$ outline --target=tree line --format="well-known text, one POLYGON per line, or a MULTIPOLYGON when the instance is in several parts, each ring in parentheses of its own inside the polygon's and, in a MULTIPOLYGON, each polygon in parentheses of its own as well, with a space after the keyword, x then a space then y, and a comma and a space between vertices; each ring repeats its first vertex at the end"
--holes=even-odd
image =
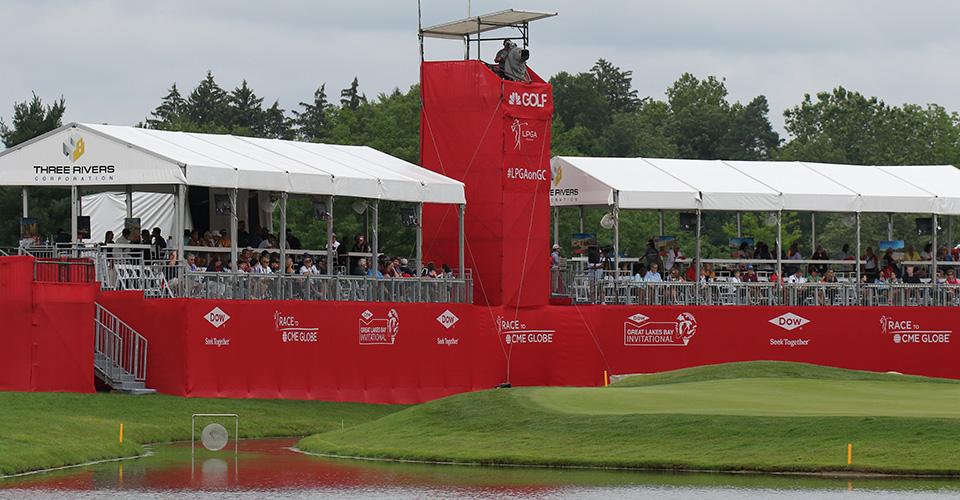
MULTIPOLYGON (((768 99, 761 94, 744 103, 730 100, 724 78, 683 74, 658 97, 640 97, 632 83, 632 74, 601 58, 589 70, 577 73, 559 72, 550 79, 555 97, 552 149, 554 155, 629 156, 702 159, 795 160, 863 164, 960 164, 960 116, 935 104, 891 106, 879 99, 840 87, 804 97, 784 112, 784 138, 771 126, 768 99)), ((419 159, 419 89, 417 85, 366 98, 356 77, 332 102, 323 83, 308 98, 287 110, 275 99, 268 105, 245 80, 231 90, 220 85, 209 71, 185 96, 175 82, 138 126, 157 129, 215 133, 369 146, 414 163, 419 159)), ((37 96, 15 104, 10 124, 0 120, 0 138, 8 148, 60 126, 67 105, 62 97, 48 105, 37 96)), ((69 204, 55 188, 35 188, 31 210, 45 233, 69 224, 69 204)), ((641 253, 647 237, 658 234, 656 213, 624 212, 621 228, 624 250, 635 255, 641 253)), ((289 223, 307 247, 323 247, 325 229, 313 219, 309 199, 292 200, 289 223)), ((704 246, 708 254, 723 254, 726 239, 736 234, 733 213, 707 215, 704 246)), ((19 190, 7 189, 0 192, 0 210, 9 216, 0 221, 0 243, 10 245, 16 241, 20 206, 19 190)), ((818 241, 837 247, 850 239, 850 216, 838 215, 817 218, 818 241)), ((773 243, 774 229, 767 214, 744 214, 741 220, 745 235, 773 243)), ((346 202, 337 204, 335 216, 342 241, 363 228, 361 219, 346 202)), ((784 239, 787 244, 810 231, 809 217, 786 213, 784 239)), ((386 220, 382 239, 404 251, 413 233, 386 220)), ((885 239, 886 219, 865 217, 865 241, 885 239)), ((688 253, 692 253, 692 236, 680 232, 676 214, 667 214, 665 233, 677 235, 688 253)), ((604 209, 587 210, 587 225, 604 243, 612 238, 598 223, 604 209)), ((562 240, 576 230, 576 210, 565 210, 561 216, 562 240)), ((912 215, 898 215, 897 227, 912 231, 912 215)), ((397 210, 395 204, 385 204, 381 218, 397 210)))

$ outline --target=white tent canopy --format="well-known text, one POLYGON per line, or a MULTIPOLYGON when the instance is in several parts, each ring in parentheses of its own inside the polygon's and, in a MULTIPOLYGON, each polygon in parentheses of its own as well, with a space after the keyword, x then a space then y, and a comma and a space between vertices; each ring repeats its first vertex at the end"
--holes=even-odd
POLYGON ((623 209, 692 209, 734 211, 780 211, 907 213, 935 213, 943 215, 960 215, 960 170, 950 165, 879 167, 798 162, 750 161, 720 161, 626 158, 554 157, 552 161, 554 173, 559 169, 563 174, 558 180, 554 174, 551 198, 551 206, 612 205, 616 191, 623 209), (696 204, 691 204, 690 192, 695 193, 696 204))
POLYGON ((367 147, 318 144, 220 135, 162 131, 130 127, 73 123, 0 153, 0 186, 117 186, 184 185, 246 189, 313 195, 334 195, 411 202, 464 204, 465 198, 462 183, 367 147))
MULTIPOLYGON (((91 241, 102 241, 106 231, 113 231, 118 238, 124 226, 126 214, 126 194, 122 192, 101 192, 82 196, 81 204, 85 213, 90 216, 91 241)), ((165 193, 136 192, 132 194, 132 210, 141 220, 141 228, 150 230, 155 227, 159 227, 163 235, 172 238, 176 238, 176 215, 174 194, 165 193)), ((192 229, 190 209, 185 206, 187 223, 185 229, 192 229)))

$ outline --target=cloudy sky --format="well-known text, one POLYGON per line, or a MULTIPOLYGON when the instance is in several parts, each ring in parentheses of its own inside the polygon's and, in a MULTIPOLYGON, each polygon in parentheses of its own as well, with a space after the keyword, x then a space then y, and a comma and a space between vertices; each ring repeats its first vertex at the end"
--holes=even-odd
MULTIPOLYGON (((416 36, 417 8, 416 0, 353 0, 346 2, 302 0, 162 1, 4 0, 0 28, 0 116, 9 122, 13 102, 28 98, 32 90, 46 100, 63 95, 67 103, 66 120, 132 125, 146 117, 174 81, 187 92, 211 69, 222 87, 233 88, 245 77, 258 94, 289 109, 308 97, 324 81, 331 96, 357 76, 367 96, 416 83, 419 56, 416 36)), ((746 100, 763 93, 771 102, 773 123, 782 127, 782 110, 797 103, 804 95, 840 85, 882 98, 890 104, 938 102, 951 110, 960 110, 960 95, 957 91, 960 2, 943 0, 913 2, 878 0, 670 0, 555 0, 472 0, 473 14, 512 8, 557 11, 560 16, 533 24, 531 64, 541 75, 586 70, 601 56, 634 73, 634 85, 642 96, 662 97, 664 89, 683 72, 724 77, 733 99, 746 100)), ((466 16, 466 0, 423 0, 425 26, 466 16)), ((434 40, 427 45, 428 59, 462 58, 462 43, 434 40)))

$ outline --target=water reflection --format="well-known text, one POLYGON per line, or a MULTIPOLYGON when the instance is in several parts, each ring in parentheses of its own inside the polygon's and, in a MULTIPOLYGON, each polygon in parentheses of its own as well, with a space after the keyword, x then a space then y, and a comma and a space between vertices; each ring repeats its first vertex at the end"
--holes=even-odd
POLYGON ((784 498, 834 497, 841 492, 845 498, 945 498, 960 495, 960 482, 944 479, 852 478, 582 470, 578 469, 495 468, 468 466, 447 466, 325 459, 298 454, 288 450, 295 440, 257 440, 243 442, 236 460, 232 451, 214 453, 198 449, 195 461, 191 462, 190 444, 157 446, 153 456, 137 460, 111 463, 0 481, 0 497, 41 498, 52 496, 97 497, 196 498, 198 489, 206 497, 292 498, 313 496, 391 498, 450 497, 495 498, 554 498, 558 497, 605 498, 624 496, 654 496, 662 498, 682 498, 701 497, 732 499, 778 496, 784 498))

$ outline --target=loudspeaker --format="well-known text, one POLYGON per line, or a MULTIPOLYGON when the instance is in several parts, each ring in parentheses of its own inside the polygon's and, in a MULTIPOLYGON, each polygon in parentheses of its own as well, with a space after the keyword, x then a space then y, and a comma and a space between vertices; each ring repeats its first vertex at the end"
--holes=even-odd
POLYGON ((601 261, 600 254, 600 250, 599 246, 595 245, 591 245, 587 247, 587 262, 590 264, 599 264, 601 261))
POLYGON ((930 218, 915 218, 916 230, 918 235, 928 235, 933 233, 933 221, 932 217, 930 218))
MULTIPOLYGON (((697 213, 685 213, 681 212, 679 215, 679 221, 680 229, 684 231, 692 232, 696 232, 697 217, 697 213)), ((702 220, 701 222, 701 231, 702 229, 702 220)))

